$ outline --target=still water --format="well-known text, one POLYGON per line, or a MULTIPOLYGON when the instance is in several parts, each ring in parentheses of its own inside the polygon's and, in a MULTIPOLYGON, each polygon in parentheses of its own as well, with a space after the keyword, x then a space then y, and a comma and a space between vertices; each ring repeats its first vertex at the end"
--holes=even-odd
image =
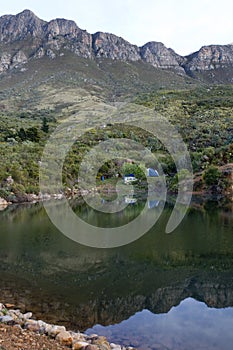
MULTIPOLYGON (((167 204, 159 220, 149 232, 133 243, 118 248, 102 249, 86 247, 72 241, 59 232, 49 220, 41 204, 10 206, 0 213, 1 230, 0 237, 0 268, 1 282, 0 287, 1 301, 13 303, 23 310, 32 310, 35 317, 58 324, 64 324, 71 329, 106 335, 111 342, 134 346, 140 349, 217 349, 225 350, 232 349, 233 336, 233 210, 218 208, 210 203, 197 209, 191 208, 182 223, 172 234, 165 234, 165 227, 173 209, 167 204)), ((131 202, 123 213, 113 215, 98 213, 81 203, 72 203, 75 212, 88 222, 106 227, 124 224, 139 214, 145 202, 131 202)), ((155 215, 161 204, 155 201, 151 208, 155 215)))

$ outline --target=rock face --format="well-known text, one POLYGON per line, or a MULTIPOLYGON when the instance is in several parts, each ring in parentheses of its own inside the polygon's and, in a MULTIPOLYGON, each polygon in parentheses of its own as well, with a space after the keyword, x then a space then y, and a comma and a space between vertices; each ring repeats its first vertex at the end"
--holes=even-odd
POLYGON ((49 39, 53 39, 54 37, 61 36, 67 36, 70 38, 74 38, 79 34, 81 30, 78 27, 74 21, 67 20, 63 19, 55 19, 47 23, 43 28, 44 32, 49 39))
POLYGON ((0 57, 0 73, 5 71, 9 69, 11 62, 11 55, 6 52, 3 52, 0 57))
POLYGON ((12 62, 13 66, 15 64, 22 64, 27 62, 27 58, 25 54, 22 50, 19 50, 12 58, 12 62))
POLYGON ((9 43, 13 42, 17 40, 21 40, 25 39, 30 36, 34 38, 43 36, 43 24, 47 23, 37 17, 29 10, 25 10, 15 16, 13 15, 7 15, 0 17, 0 42, 9 43))
POLYGON ((203 46, 199 51, 187 56, 185 62, 184 66, 187 71, 200 71, 211 70, 223 67, 227 65, 233 65, 233 45, 212 45, 210 46, 203 46))
POLYGON ((172 50, 167 48, 163 43, 157 42, 149 42, 140 48, 141 58, 146 62, 151 64, 156 67, 165 68, 173 68, 182 70, 182 67, 181 69, 180 64, 182 61, 182 57, 178 55, 172 50))
POLYGON ((126 60, 133 61, 137 61, 141 59, 140 52, 139 48, 136 46, 131 44, 123 39, 112 34, 98 32, 92 36, 93 40, 93 44, 92 45, 95 57, 102 57, 121 60, 126 61, 126 60))
POLYGON ((10 69, 18 67, 32 59, 39 59, 45 56, 51 59, 64 55, 68 51, 72 52, 81 57, 92 59, 106 58, 114 60, 141 62, 145 62, 157 68, 167 69, 171 69, 183 74, 187 73, 192 76, 194 71, 209 71, 218 68, 226 67, 228 65, 233 65, 233 45, 218 45, 204 46, 197 52, 185 57, 180 56, 171 49, 167 48, 163 43, 157 42, 149 42, 141 47, 133 45, 122 38, 112 34, 100 32, 93 34, 79 28, 74 21, 62 19, 55 19, 48 22, 39 19, 34 13, 29 10, 25 10, 17 15, 7 15, 0 17, 0 42, 1 46, 0 55, 0 74, 10 69))

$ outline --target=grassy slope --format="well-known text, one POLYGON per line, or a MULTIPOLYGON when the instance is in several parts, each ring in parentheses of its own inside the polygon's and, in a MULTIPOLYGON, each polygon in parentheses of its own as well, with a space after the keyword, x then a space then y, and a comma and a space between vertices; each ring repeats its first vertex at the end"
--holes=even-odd
MULTIPOLYGON (((12 175, 16 183, 23 186, 16 190, 31 192, 35 190, 35 184, 38 180, 38 163, 47 135, 40 130, 43 118, 46 117, 49 123, 50 131, 59 123, 66 118, 87 107, 106 106, 117 101, 132 101, 155 109, 170 119, 177 127, 187 143, 192 154, 195 171, 203 171, 211 164, 222 165, 232 161, 231 149, 232 145, 232 121, 233 95, 231 86, 211 87, 185 76, 178 75, 171 71, 164 71, 143 63, 132 63, 115 61, 103 59, 97 61, 80 58, 68 52, 66 55, 53 60, 46 58, 31 61, 25 66, 26 70, 18 69, 13 69, 10 73, 1 75, 0 80, 1 85, 0 96, 1 159, 0 176, 1 185, 4 189, 6 176, 12 175), (39 132, 39 142, 21 142, 17 135, 20 128, 28 129, 35 126, 39 132)), ((155 147, 154 151, 162 154, 164 164, 167 171, 173 173, 172 165, 168 155, 155 147)), ((83 151, 93 143, 88 141, 82 144, 83 151)), ((119 130, 129 136, 130 130, 119 130)), ((147 138, 142 136, 144 142, 147 146, 147 138)), ((75 155, 71 162, 79 160, 75 155)), ((112 136, 109 129, 107 137, 112 136)), ((2 196, 7 194, 2 190, 2 196)))

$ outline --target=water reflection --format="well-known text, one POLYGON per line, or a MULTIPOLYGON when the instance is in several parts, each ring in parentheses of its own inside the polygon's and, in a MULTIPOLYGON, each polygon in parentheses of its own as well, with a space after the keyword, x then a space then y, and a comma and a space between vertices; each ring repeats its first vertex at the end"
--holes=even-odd
POLYGON ((134 346, 141 350, 188 350, 204 349, 219 350, 232 350, 233 336, 232 330, 233 324, 233 307, 222 309, 208 308, 204 303, 199 302, 192 298, 188 298, 181 302, 179 306, 174 307, 166 314, 157 315, 147 310, 140 311, 127 320, 115 325, 105 326, 97 325, 92 328, 87 330, 87 334, 92 334, 94 333, 106 335, 110 341, 118 343, 123 340, 124 346, 134 346))
POLYGON ((148 208, 150 209, 154 208, 158 206, 160 202, 159 200, 154 199, 152 200, 148 200, 148 208))
MULTIPOLYGON (((150 335, 158 349, 189 349, 199 341, 197 348, 202 349, 224 349, 225 343, 216 340, 215 346, 210 338, 211 333, 214 341, 217 333, 216 325, 225 327, 220 336, 230 341, 231 333, 219 315, 224 315, 232 326, 233 316, 226 307, 233 306, 233 211, 215 208, 198 210, 191 209, 181 225, 172 235, 165 235, 164 230, 172 209, 168 204, 154 227, 140 239, 129 245, 115 249, 98 249, 88 248, 73 242, 56 230, 49 220, 40 204, 35 205, 12 206, 0 213, 1 230, 0 235, 0 271, 1 277, 0 292, 2 301, 13 303, 23 309, 32 310, 35 316, 53 323, 64 324, 75 330, 84 330, 97 324, 108 325, 112 324, 125 325, 124 320, 128 320, 125 332, 123 328, 112 335, 121 342, 135 342, 138 333, 137 341, 141 344, 145 341, 143 349, 153 349, 148 339, 150 335), (204 321, 206 322, 209 338, 205 333, 204 321), (191 299, 190 297, 205 303, 208 307, 191 299), (200 338, 194 339, 197 332, 201 334, 200 338), (130 319, 133 314, 133 327, 130 319), (182 333, 180 324, 185 329, 182 333), (172 315, 177 317, 175 323, 172 315), (195 326, 200 328, 195 332, 195 326), (158 337, 153 338, 154 332, 158 337), (176 327, 177 332, 171 327, 176 327), (172 339, 177 339, 174 344, 172 339)), ((113 216, 95 212, 82 203, 73 202, 74 210, 85 219, 107 227, 133 219, 138 214, 145 203, 139 201, 128 206, 126 211, 113 216)), ((153 214, 162 203, 157 204, 149 212, 153 214)))

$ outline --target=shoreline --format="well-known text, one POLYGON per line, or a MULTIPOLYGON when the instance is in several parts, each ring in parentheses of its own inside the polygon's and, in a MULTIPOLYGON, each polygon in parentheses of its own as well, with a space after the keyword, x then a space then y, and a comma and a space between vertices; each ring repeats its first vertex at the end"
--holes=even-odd
MULTIPOLYGON (((108 342, 106 338, 100 335, 94 334, 89 336, 84 333, 78 332, 74 332, 65 328, 67 327, 47 323, 41 320, 37 320, 32 318, 32 312, 23 313, 17 308, 12 304, 5 304, 0 303, 0 326, 11 327, 15 330, 19 331, 25 335, 30 334, 34 335, 35 334, 40 337, 40 341, 44 339, 48 340, 52 340, 64 347, 61 349, 84 350, 136 350, 135 348, 122 346, 118 344, 108 342)), ((5 328, 3 332, 7 333, 5 328)), ((5 349, 3 346, 3 348, 0 346, 1 349, 5 349)), ((32 346, 28 348, 33 349, 32 346)))
MULTIPOLYGON (((72 199, 76 199, 85 195, 93 195, 97 193, 104 195, 113 195, 117 193, 116 184, 106 180, 105 182, 96 184, 96 186, 84 191, 78 188, 68 188, 64 189, 59 193, 43 193, 39 192, 38 194, 32 193, 19 193, 21 194, 11 193, 13 197, 0 197, 0 211, 5 209, 8 205, 15 204, 36 203, 51 200, 72 199)), ((193 190, 191 193, 193 198, 198 198, 204 201, 214 200, 215 201, 221 201, 226 200, 230 203, 233 202, 233 163, 228 163, 218 168, 228 180, 228 185, 224 188, 219 188, 217 185, 207 186, 203 183, 201 173, 195 173, 193 179, 194 179, 193 190)), ((143 197, 147 191, 145 184, 142 183, 137 186, 134 194, 143 197)), ((167 192, 168 196, 171 197, 177 196, 178 191, 169 188, 167 192)))
MULTIPOLYGON (((64 194, 55 194, 47 195, 43 197, 32 194, 29 194, 27 200, 23 201, 19 201, 9 202, 4 199, 0 197, 0 211, 4 211, 7 208, 14 205, 18 205, 33 204, 42 203, 45 201, 61 200, 65 199, 70 200, 80 200, 83 198, 81 193, 78 193, 73 196, 67 196, 64 194)), ((205 191, 193 191, 192 196, 191 207, 195 207, 197 203, 201 203, 214 202, 223 204, 223 207, 227 207, 233 203, 233 199, 232 195, 216 194, 205 191)), ((170 203, 175 203, 177 193, 172 192, 168 192, 167 201, 170 197, 170 203)), ((137 200, 144 199, 144 197, 139 192, 135 194, 138 195, 137 200)), ((116 194, 117 192, 111 189, 112 190, 104 192, 107 194, 116 194)), ((96 191, 88 193, 95 195, 96 191)))

